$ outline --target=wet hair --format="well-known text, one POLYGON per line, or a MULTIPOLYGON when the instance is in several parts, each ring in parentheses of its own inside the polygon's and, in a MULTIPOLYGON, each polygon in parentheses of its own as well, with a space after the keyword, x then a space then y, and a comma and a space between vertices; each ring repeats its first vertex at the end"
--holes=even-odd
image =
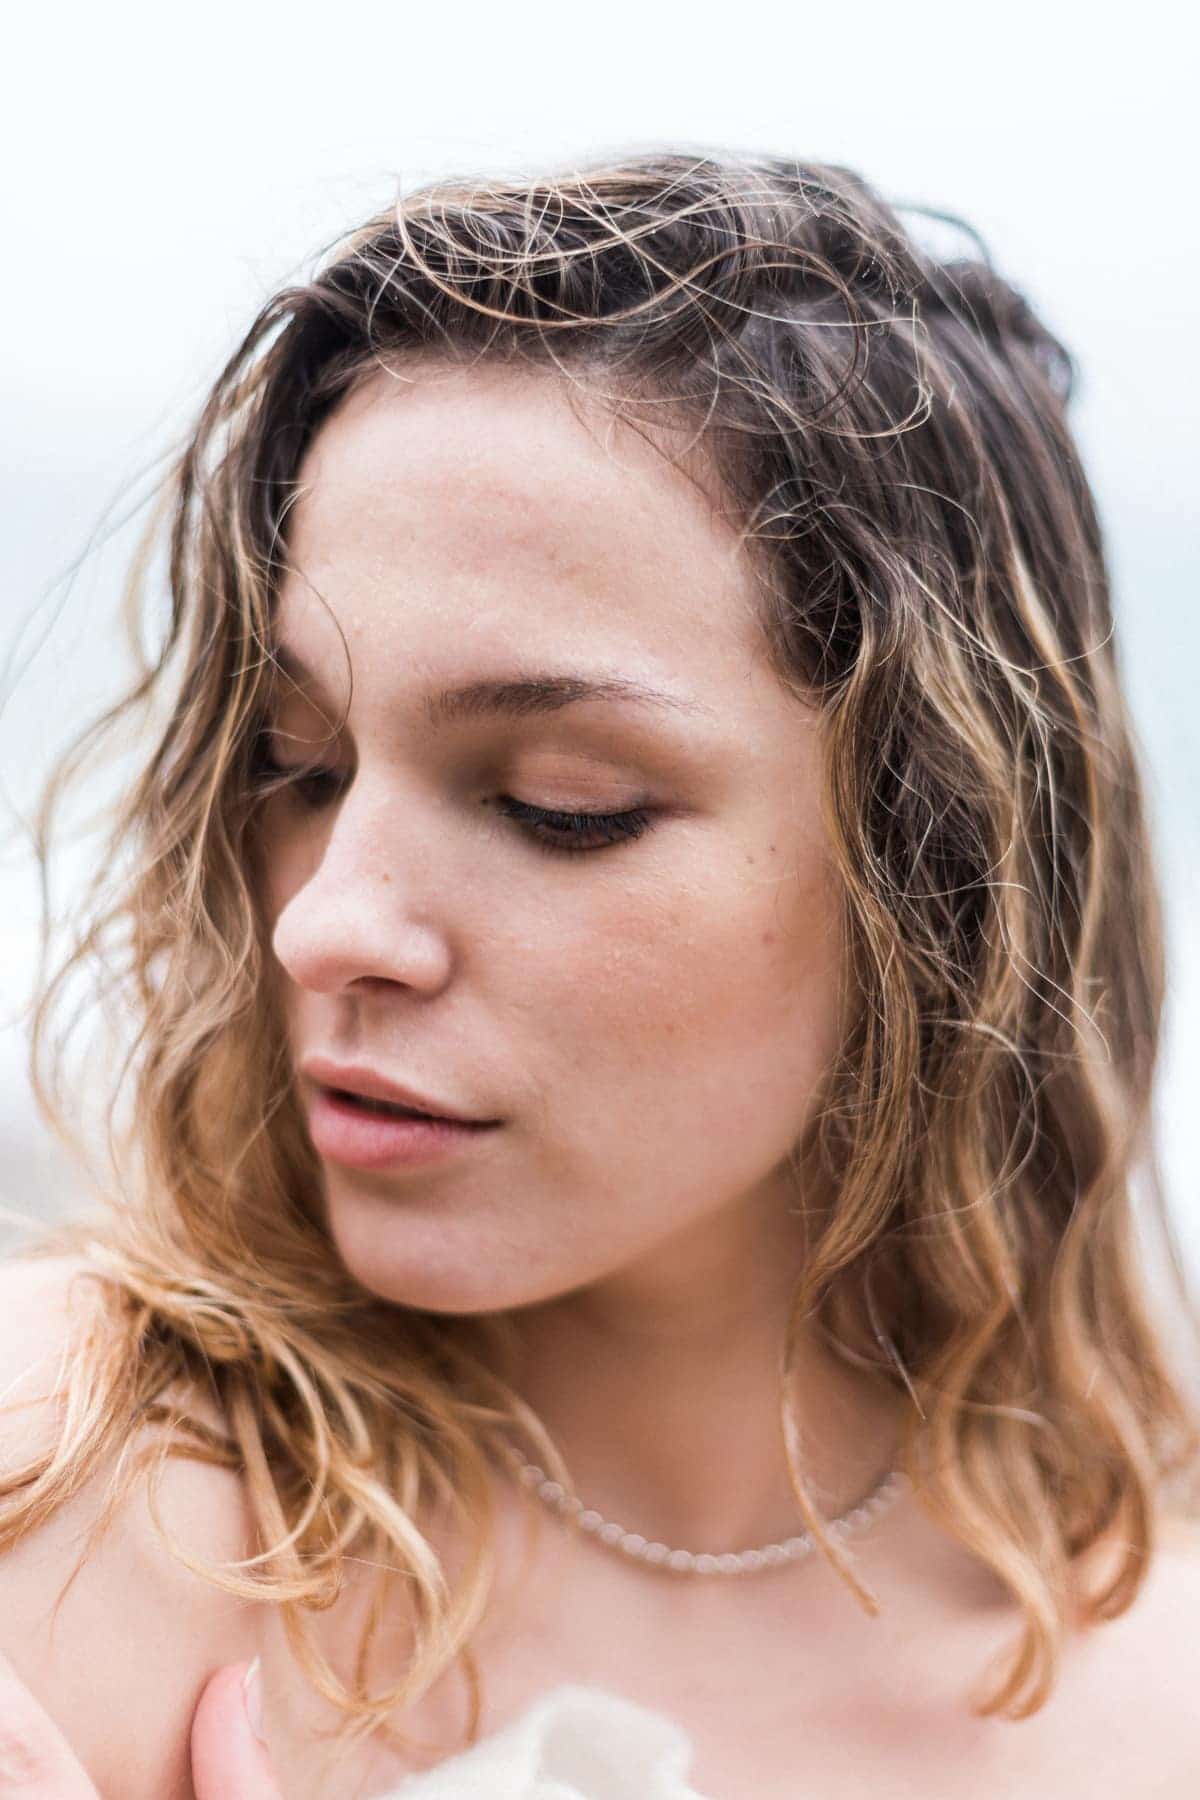
MULTIPOLYGON (((926 1513, 996 1573, 1024 1618, 1011 1661, 981 1710, 1019 1720, 1047 1702, 1070 1620, 1115 1618, 1136 1599, 1171 1506, 1194 1516, 1198 1414, 1172 1360, 1138 1219, 1158 1221, 1181 1319, 1192 1306, 1154 1166, 1150 1111, 1164 983, 1159 903, 1095 507, 1067 423, 1073 359, 971 238, 955 258, 921 247, 918 230, 852 171, 775 156, 652 152, 534 179, 443 179, 404 194, 266 304, 210 392, 168 483, 170 621, 134 690, 98 732, 139 712, 155 720, 152 745, 114 820, 110 848, 69 953, 40 996, 33 1053, 43 1107, 64 1122, 57 1006, 80 970, 96 964, 139 1025, 108 1213, 46 1242, 83 1248, 104 1302, 104 1327, 64 1372, 74 1398, 59 1448, 4 1483, 0 1546, 53 1509, 137 1417, 161 1423, 157 1460, 184 1447, 243 1471, 265 1558, 255 1572, 207 1571, 233 1592, 280 1605, 311 1676, 355 1731, 381 1723, 469 1650, 489 1584, 487 1471, 503 1437, 522 1430, 569 1481, 556 1449, 510 1384, 500 1321, 428 1316, 367 1294, 334 1255, 297 1099, 255 886, 254 747, 273 677, 272 626, 301 458, 332 411, 367 380, 417 366, 504 365, 607 408, 679 460, 701 456, 760 576, 762 645, 781 682, 823 715, 825 811, 844 909, 846 1032, 795 1153, 810 1236, 789 1335, 813 1325, 846 1362, 907 1399, 902 1464, 926 1513), (333 1598, 348 1554, 379 1564, 378 1626, 392 1592, 413 1614, 413 1654, 402 1686, 372 1694, 363 1671, 346 1687, 308 1641, 306 1611, 333 1598), (417 1521, 429 1503, 448 1507, 470 1550, 451 1584, 417 1521), (217 1401, 224 1432, 189 1415, 188 1392, 217 1401), (1085 1579, 1105 1544, 1119 1552, 1106 1581, 1085 1579)), ((813 1505, 784 1382, 781 1401, 797 1500, 817 1544, 867 1611, 878 1609, 813 1505)), ((99 737, 88 734, 47 794, 45 821, 99 737)))

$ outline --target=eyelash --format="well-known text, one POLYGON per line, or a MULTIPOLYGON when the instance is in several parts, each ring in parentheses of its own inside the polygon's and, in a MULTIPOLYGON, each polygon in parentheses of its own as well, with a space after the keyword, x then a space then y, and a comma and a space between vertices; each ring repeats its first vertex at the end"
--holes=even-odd
MULTIPOLYGON (((554 855, 579 855, 634 840, 650 827, 648 811, 638 808, 615 813, 564 812, 541 808, 503 794, 496 799, 497 810, 517 823, 529 841, 541 850, 554 855), (577 841, 598 832, 602 840, 597 844, 577 841), (543 835, 547 831, 567 834, 565 838, 543 835)), ((304 773, 290 771, 275 764, 261 751, 254 758, 253 777, 268 790, 272 782, 293 792, 303 808, 314 811, 332 801, 342 780, 335 771, 316 769, 304 773)))
POLYGON ((574 855, 636 839, 649 827, 649 818, 645 809, 633 809, 612 814, 552 811, 518 801, 507 796, 500 796, 497 803, 498 811, 518 822, 535 845, 553 854, 574 855), (601 842, 597 844, 565 841, 540 835, 546 829, 566 833, 579 839, 593 832, 601 833, 601 842))

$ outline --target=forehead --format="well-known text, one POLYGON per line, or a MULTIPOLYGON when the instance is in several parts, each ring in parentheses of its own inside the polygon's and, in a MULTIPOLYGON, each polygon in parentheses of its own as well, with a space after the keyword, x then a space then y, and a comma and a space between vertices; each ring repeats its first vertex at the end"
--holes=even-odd
POLYGON ((322 425, 297 474, 298 498, 288 520, 288 571, 280 592, 276 634, 311 662, 344 662, 343 635, 358 682, 363 655, 439 679, 514 658, 609 666, 648 680, 665 675, 708 694, 728 683, 731 667, 761 658, 758 583, 721 494, 694 458, 676 467, 661 445, 584 393, 569 399, 560 379, 521 370, 415 368, 374 374, 322 425))

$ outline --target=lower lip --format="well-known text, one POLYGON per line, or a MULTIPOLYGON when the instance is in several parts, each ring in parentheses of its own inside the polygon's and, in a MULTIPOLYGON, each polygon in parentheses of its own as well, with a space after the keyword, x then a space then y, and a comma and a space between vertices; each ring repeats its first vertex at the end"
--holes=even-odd
POLYGON ((456 1154, 496 1128, 495 1124, 463 1124, 446 1120, 410 1119, 369 1112, 324 1090, 319 1092, 309 1111, 309 1131, 315 1149, 321 1157, 351 1167, 378 1169, 424 1164, 456 1154))

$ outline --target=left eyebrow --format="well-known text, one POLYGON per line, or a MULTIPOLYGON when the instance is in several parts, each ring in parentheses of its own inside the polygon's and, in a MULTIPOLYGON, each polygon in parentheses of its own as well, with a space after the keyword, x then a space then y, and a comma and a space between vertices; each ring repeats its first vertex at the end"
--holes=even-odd
MULTIPOLYGON (((536 671, 504 677, 484 679, 445 688, 424 699, 421 709, 430 728, 492 716, 519 718, 553 713, 575 704, 598 701, 631 703, 689 715, 717 716, 712 708, 700 702, 620 676, 586 676, 570 672, 536 671)), ((271 658, 278 668, 302 685, 320 692, 321 678, 289 647, 275 645, 271 658)))
POLYGON ((714 715, 706 705, 621 677, 589 677, 549 672, 538 672, 515 678, 482 680, 445 689, 425 701, 424 713, 431 726, 495 715, 522 717, 551 713, 572 705, 590 701, 635 703, 686 714, 714 715))

